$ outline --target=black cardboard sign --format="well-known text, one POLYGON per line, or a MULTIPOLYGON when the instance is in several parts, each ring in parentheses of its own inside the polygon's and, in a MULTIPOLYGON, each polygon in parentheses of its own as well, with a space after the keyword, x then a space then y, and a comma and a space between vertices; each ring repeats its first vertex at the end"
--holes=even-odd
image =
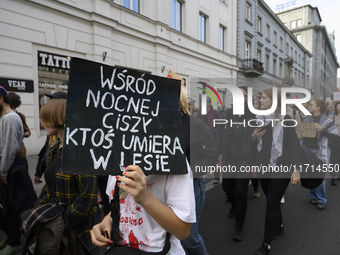
POLYGON ((180 94, 180 81, 146 74, 125 68, 117 68, 86 60, 76 58, 72 58, 69 82, 64 137, 63 160, 62 164, 63 172, 69 174, 113 175, 120 174, 127 165, 139 165, 146 174, 186 174, 187 170, 184 151, 183 128, 179 106, 180 94))

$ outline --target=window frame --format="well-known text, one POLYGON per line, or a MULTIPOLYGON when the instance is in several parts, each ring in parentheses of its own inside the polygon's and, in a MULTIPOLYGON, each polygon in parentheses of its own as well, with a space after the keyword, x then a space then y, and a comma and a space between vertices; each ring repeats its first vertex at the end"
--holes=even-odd
POLYGON ((302 25, 302 19, 298 19, 296 22, 296 27, 301 27, 302 25), (300 24, 299 25, 299 23, 300 23, 300 24))
POLYGON ((277 46, 277 32, 275 31, 273 31, 273 44, 277 46))
POLYGON ((140 13, 140 0, 123 0, 123 7, 124 7, 133 11, 137 13, 140 13), (138 11, 135 10, 134 5, 135 2, 137 2, 137 5, 138 11), (129 3, 129 4, 127 7, 125 3, 128 1, 129 3))
POLYGON ((202 12, 199 12, 199 41, 204 42, 202 43, 207 43, 207 28, 206 30, 207 26, 207 22, 208 16, 202 12), (202 18, 203 20, 203 24, 202 23, 202 18), (202 30, 202 24, 203 26, 203 28, 202 30), (203 32, 201 31, 203 30, 203 32))
POLYGON ((270 25, 266 24, 266 39, 270 40, 270 25))
POLYGON ((225 47, 226 39, 225 41, 226 31, 226 27, 221 24, 219 26, 219 50, 224 51, 225 51, 225 47), (222 36, 221 34, 222 31, 222 36))
POLYGON ((262 34, 262 19, 259 15, 258 18, 258 32, 262 34))
POLYGON ((183 12, 183 2, 178 0, 172 0, 171 5, 171 27, 176 30, 180 32, 182 32, 182 28, 183 18, 182 20, 183 12), (179 9, 179 14, 178 15, 178 11, 179 9), (179 8, 178 7, 179 5, 179 8), (176 14, 173 14, 174 13, 176 14))
POLYGON ((257 49, 257 56, 256 57, 257 61, 261 62, 262 56, 262 51, 259 49, 257 49))
POLYGON ((245 42, 245 59, 251 59, 251 42, 247 40, 245 42), (247 50, 247 46, 248 44, 248 48, 247 50))
POLYGON ((302 35, 301 34, 297 34, 296 36, 296 40, 297 39, 300 44, 301 42, 302 35), (297 38, 300 37, 300 40, 297 38))
POLYGON ((252 10, 252 5, 248 2, 246 2, 246 20, 251 21, 251 20, 252 14, 251 16, 252 12, 251 14, 252 10))
POLYGON ((292 21, 291 22, 291 29, 295 29, 296 27, 296 20, 292 21), (294 27, 293 25, 294 23, 294 27))

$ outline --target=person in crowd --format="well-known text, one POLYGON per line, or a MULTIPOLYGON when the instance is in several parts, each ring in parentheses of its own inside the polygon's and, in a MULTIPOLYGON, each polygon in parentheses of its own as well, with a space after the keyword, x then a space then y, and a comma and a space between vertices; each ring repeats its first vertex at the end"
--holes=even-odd
POLYGON ((334 115, 334 111, 333 111, 332 107, 329 107, 328 112, 327 110, 327 115, 330 116, 334 115))
MULTIPOLYGON (((340 101, 335 104, 334 113, 334 114, 329 116, 337 128, 339 137, 340 135, 340 101)), ((335 173, 335 175, 333 178, 332 176, 331 185, 336 186, 337 184, 337 179, 338 173, 335 173)))
MULTIPOLYGON (((298 127, 298 126, 301 122, 301 118, 297 111, 296 111, 295 107, 291 106, 292 105, 287 105, 286 108, 286 114, 288 115, 297 122, 296 131, 298 127)), ((286 93, 286 99, 290 99, 291 97, 291 93, 286 93)))
POLYGON ((180 107, 182 114, 183 130, 185 150, 185 154, 187 158, 191 168, 194 173, 194 177, 193 181, 195 198, 196 218, 196 222, 192 224, 189 236, 181 242, 189 255, 206 255, 207 252, 202 238, 198 231, 198 227, 200 216, 202 212, 205 199, 205 186, 203 176, 204 172, 195 172, 196 166, 200 167, 207 166, 215 166, 218 162, 218 155, 212 135, 207 125, 201 120, 189 115, 188 107, 185 100, 186 96, 185 88, 182 86, 181 90, 180 107))
POLYGON ((195 110, 195 100, 191 99, 193 98, 188 97, 187 99, 188 109, 190 113, 190 115, 193 115, 193 111, 195 110))
POLYGON ((260 100, 258 98, 254 98, 253 101, 253 105, 255 109, 259 110, 261 108, 260 105, 260 100))
MULTIPOLYGON (((13 92, 10 92, 9 94, 10 104, 10 108, 17 113, 20 117, 22 121, 24 130, 24 138, 28 138, 31 134, 31 132, 26 122, 26 118, 25 115, 15 110, 21 105, 21 100, 20 96, 13 92)), ((28 171, 28 164, 26 158, 26 148, 23 142, 21 148, 19 152, 21 157, 23 158, 26 163, 27 169, 28 171)))
POLYGON ((93 226, 98 223, 101 219, 97 203, 98 193, 98 181, 96 176, 90 175, 72 175, 63 173, 61 163, 63 152, 64 127, 65 121, 66 99, 60 99, 56 100, 51 100, 42 107, 40 112, 42 123, 46 130, 48 136, 57 135, 57 146, 49 150, 48 162, 44 174, 46 184, 43 188, 41 193, 35 205, 45 204, 51 201, 54 196, 58 201, 66 204, 66 209, 64 213, 65 230, 64 233, 70 233, 72 229, 75 231, 82 249, 85 254, 100 254, 99 248, 93 245, 91 241, 90 232, 93 226))
POLYGON ((0 203, 2 204, 2 208, 0 208, 1 221, 3 221, 0 227, 5 233, 5 237, 0 244, 0 255, 14 254, 21 249, 20 216, 22 212, 31 207, 36 199, 36 195, 34 191, 32 183, 27 171, 25 162, 21 157, 19 152, 22 146, 24 131, 23 125, 20 116, 11 109, 10 102, 10 98, 8 92, 4 88, 0 86, 0 173, 1 177, 0 188, 0 203))
MULTIPOLYGON (((333 122, 326 114, 328 107, 328 103, 320 99, 315 99, 310 103, 309 107, 309 111, 312 115, 304 118, 303 123, 314 123, 314 129, 318 132, 314 138, 302 138, 302 144, 306 146, 318 157, 326 164, 329 164, 330 158, 330 145, 328 140, 333 136, 338 134, 337 128, 333 122)), ((318 209, 322 210, 326 209, 326 205, 327 201, 325 180, 318 188, 310 190, 310 202, 315 205, 316 204, 318 209)))
MULTIPOLYGON (((257 174, 254 170, 252 178, 250 182, 253 186, 253 197, 256 198, 260 197, 259 182, 258 177, 257 179, 257 174)), ((260 104, 260 100, 257 98, 253 98, 253 105, 255 109, 260 110, 261 106, 260 104)))
MULTIPOLYGON (((40 178, 41 178, 44 172, 46 167, 49 160, 48 158, 50 154, 49 152, 50 150, 54 150, 58 143, 56 135, 51 135, 50 137, 48 134, 44 145, 40 151, 38 155, 38 162, 36 168, 36 172, 34 176, 34 183, 37 185, 41 183, 42 182, 40 178)), ((49 98, 51 100, 63 99, 67 100, 67 93, 63 91, 58 91, 52 94, 45 94, 45 96, 49 98)))
MULTIPOLYGON (((290 127, 283 127, 281 122, 284 118, 286 126, 294 126, 294 123, 290 123, 291 116, 281 116, 281 96, 278 91, 277 100, 278 100, 277 107, 273 113, 266 116, 260 115, 255 116, 258 118, 257 124, 260 125, 263 123, 263 127, 254 129, 251 136, 250 145, 255 154, 255 165, 260 166, 269 165, 273 167, 278 166, 282 166, 297 165, 301 164, 301 159, 299 151, 299 142, 294 128, 290 127), (276 119, 280 120, 272 123, 271 119, 276 119)), ((266 205, 265 228, 263 243, 259 249, 255 251, 254 255, 268 255, 270 252, 272 240, 276 240, 282 235, 284 228, 280 205, 280 201, 287 188, 288 184, 295 185, 300 181, 300 174, 299 170, 294 169, 292 173, 267 173, 261 176, 260 180, 263 191, 266 196, 266 205)), ((262 93, 260 102, 262 110, 268 110, 272 108, 273 93, 272 89, 267 89, 262 93)))
POLYGON ((193 110, 192 116, 195 116, 193 117, 198 118, 199 114, 199 112, 196 108, 195 110, 193 110))
MULTIPOLYGON (((214 119, 219 119, 220 117, 220 113, 216 110, 214 110, 212 104, 211 106, 211 101, 210 97, 207 97, 206 101, 207 111, 206 115, 202 115, 201 118, 208 126, 211 132, 214 139, 216 139, 216 133, 217 127, 214 127, 214 119)), ((218 185, 220 182, 219 178, 220 174, 220 173, 216 171, 214 174, 214 178, 213 185, 218 185)))
MULTIPOLYGON (((229 121, 224 125, 219 125, 217 132, 217 138, 216 140, 219 151, 222 156, 223 165, 228 166, 228 165, 235 166, 238 171, 244 166, 253 166, 253 153, 248 145, 252 133, 250 126, 246 123, 255 118, 255 115, 249 111, 247 104, 247 87, 240 87, 241 90, 244 96, 245 115, 233 115, 233 109, 227 110, 223 118, 229 121)), ((234 241, 242 241, 244 238, 244 225, 247 209, 248 184, 252 174, 249 172, 234 176, 228 173, 223 179, 222 186, 228 198, 232 205, 228 215, 231 219, 236 217, 233 238, 234 241)))

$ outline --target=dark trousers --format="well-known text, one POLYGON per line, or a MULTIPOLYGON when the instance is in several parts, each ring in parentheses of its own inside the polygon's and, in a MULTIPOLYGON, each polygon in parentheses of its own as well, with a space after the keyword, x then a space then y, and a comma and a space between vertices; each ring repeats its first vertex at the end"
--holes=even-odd
POLYGON ((232 207, 235 207, 235 214, 236 218, 235 225, 237 226, 241 226, 244 224, 247 210, 247 203, 248 189, 249 179, 245 178, 241 178, 237 179, 223 179, 222 186, 228 198, 232 205, 232 207))
POLYGON ((285 192, 290 181, 290 179, 260 179, 261 185, 264 192, 266 196, 266 209, 265 224, 264 243, 270 245, 273 239, 273 237, 279 225, 283 224, 280 203, 280 201, 285 192))
MULTIPOLYGON (((233 207, 235 207, 236 205, 235 212, 236 220, 235 222, 236 226, 241 226, 244 224, 247 210, 247 204, 248 188, 249 180, 251 176, 249 174, 249 178, 225 178, 223 179, 222 186, 227 196, 233 207)), ((245 162, 239 163, 233 162, 233 164, 237 167, 238 171, 242 165, 243 167, 244 163, 245 162)), ((246 177, 243 173, 241 177, 246 177)))
POLYGON ((222 187, 233 207, 236 206, 236 179, 232 178, 223 178, 222 183, 222 187))
POLYGON ((254 191, 258 191, 259 185, 259 179, 257 178, 253 178, 251 179, 254 191))
POLYGON ((4 206, 3 204, 4 210, 0 208, 0 229, 4 231, 7 236, 9 236, 8 242, 7 243, 13 247, 21 244, 21 235, 20 230, 21 220, 17 214, 12 209, 9 204, 5 202, 4 206))

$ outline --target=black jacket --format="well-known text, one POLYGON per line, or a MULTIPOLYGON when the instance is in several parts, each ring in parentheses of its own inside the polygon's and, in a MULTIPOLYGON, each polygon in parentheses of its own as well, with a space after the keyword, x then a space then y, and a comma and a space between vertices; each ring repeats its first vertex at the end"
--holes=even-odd
POLYGON ((205 166, 215 166, 218 162, 218 154, 215 143, 209 128, 203 121, 190 115, 182 114, 183 131, 184 137, 185 153, 187 157, 191 167, 193 173, 196 178, 201 176, 205 173, 195 171, 196 167, 205 166))
MULTIPOLYGON (((295 129, 295 127, 284 127, 283 140, 283 148, 282 154, 277 160, 276 166, 285 166, 289 168, 291 172, 283 172, 275 173, 275 177, 280 178, 280 177, 285 178, 289 178, 294 170, 294 166, 300 166, 302 163, 300 151, 300 146, 295 129)), ((257 166, 268 164, 270 161, 270 154, 271 148, 262 148, 262 150, 270 151, 267 153, 262 153, 257 151, 257 141, 254 142, 250 136, 250 146, 254 152, 254 165, 257 166)), ((273 139, 272 132, 267 132, 263 135, 266 136, 271 135, 269 144, 271 144, 273 139)), ((289 121, 285 121, 285 126, 293 126, 294 123, 289 121)), ((284 119, 287 120, 292 119, 287 114, 284 119)), ((256 129, 252 128, 251 133, 256 129)), ((265 174, 265 176, 269 176, 271 174, 265 174)), ((272 130, 271 124, 270 129, 272 130)))
MULTIPOLYGON (((232 133, 232 129, 230 126, 230 122, 233 117, 233 109, 229 109, 224 112, 220 119, 224 119, 228 121, 228 123, 224 125, 218 125, 217 129, 216 142, 219 152, 222 156, 223 165, 227 165, 231 162, 227 162, 230 160, 227 154, 227 146, 230 146, 230 144, 232 133)), ((253 152, 250 148, 249 144, 249 140, 253 131, 251 127, 247 125, 249 120, 256 119, 255 115, 246 109, 245 114, 245 121, 244 144, 244 154, 245 164, 249 166, 253 164, 254 159, 253 156, 253 152)), ((251 125, 255 125, 255 122, 251 122, 251 125)))
POLYGON ((14 161, 8 173, 7 180, 10 186, 5 186, 4 182, 0 182, 1 204, 9 204, 13 211, 17 213, 19 217, 24 210, 29 209, 33 205, 37 198, 36 194, 34 190, 33 185, 27 170, 25 162, 22 159, 18 152, 14 161))

